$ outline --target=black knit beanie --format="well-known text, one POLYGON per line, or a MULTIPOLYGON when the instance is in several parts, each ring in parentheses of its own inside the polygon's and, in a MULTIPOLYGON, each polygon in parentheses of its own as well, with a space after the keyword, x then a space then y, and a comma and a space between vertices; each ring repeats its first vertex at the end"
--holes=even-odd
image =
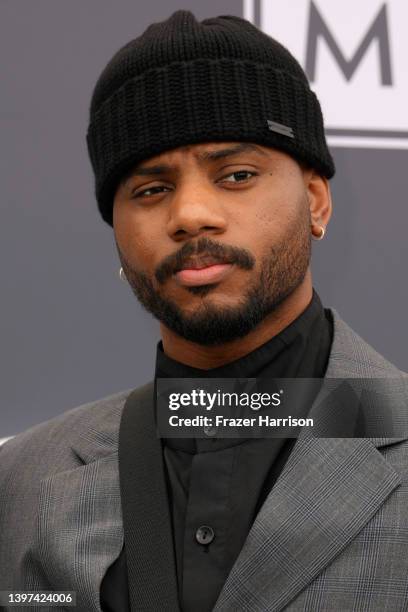
POLYGON ((304 162, 329 179, 334 175, 335 167, 325 140, 323 120, 319 102, 310 88, 304 71, 287 49, 246 20, 237 16, 225 15, 198 21, 189 10, 177 10, 167 20, 152 24, 138 37, 128 43, 115 54, 98 79, 91 100, 87 145, 95 176, 95 192, 102 218, 112 227, 113 199, 121 177, 136 163, 175 147, 203 142, 248 141, 279 149, 304 162))

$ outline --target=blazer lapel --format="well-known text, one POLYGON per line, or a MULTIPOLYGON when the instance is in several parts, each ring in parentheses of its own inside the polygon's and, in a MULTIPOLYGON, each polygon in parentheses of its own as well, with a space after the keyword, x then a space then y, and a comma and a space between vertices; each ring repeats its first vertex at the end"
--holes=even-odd
POLYGON ((129 582, 129 592, 132 610, 159 610, 163 612, 175 612, 179 610, 175 561, 174 557, 171 521, 167 495, 161 441, 157 436, 154 417, 154 382, 144 386, 143 394, 138 389, 128 397, 123 411, 120 429, 119 446, 119 467, 123 512, 124 532, 129 582))
MULTIPOLYGON (((377 449, 407 439, 407 435, 397 438, 371 438, 334 437, 316 438, 309 434, 304 427, 281 474, 257 516, 240 553, 225 583, 214 608, 214 612, 234 612, 238 610, 252 612, 278 612, 287 606, 353 539, 375 514, 388 497, 401 483, 400 476, 377 449)), ((331 310, 334 321, 334 338, 326 374, 326 378, 369 377, 396 377, 398 383, 402 381, 400 372, 384 360, 342 321, 335 310, 331 310)), ((380 408, 385 416, 395 406, 405 405, 401 401, 404 384, 396 385, 395 395, 380 408)), ((319 394, 312 409, 320 402, 319 394)), ((347 413, 354 414, 354 407, 347 413)))
POLYGON ((265 502, 254 523, 241 552, 218 598, 214 611, 280 611, 328 565, 332 559, 342 551, 377 511, 391 493, 400 483, 399 476, 368 439, 320 438, 305 437, 298 440, 280 477, 265 502))
POLYGON ((117 450, 117 439, 120 409, 105 411, 101 405, 100 413, 94 411, 90 416, 88 425, 79 435, 78 441, 72 449, 82 464, 72 469, 54 474, 41 482, 39 498, 38 540, 33 545, 34 558, 39 558, 49 586, 56 590, 76 591, 78 611, 101 611, 99 598, 101 581, 108 568, 119 555, 123 545, 123 536, 117 450))
POLYGON ((160 440, 156 436, 154 416, 154 382, 128 392, 121 406, 104 410, 102 406, 93 412, 72 449, 76 457, 82 464, 72 469, 57 473, 43 480, 40 485, 38 538, 32 547, 32 558, 40 560, 48 585, 55 589, 77 592, 77 609, 84 612, 100 612, 100 585, 109 567, 119 557, 125 541, 131 610, 159 610, 173 612, 179 610, 171 525, 167 496, 160 440))

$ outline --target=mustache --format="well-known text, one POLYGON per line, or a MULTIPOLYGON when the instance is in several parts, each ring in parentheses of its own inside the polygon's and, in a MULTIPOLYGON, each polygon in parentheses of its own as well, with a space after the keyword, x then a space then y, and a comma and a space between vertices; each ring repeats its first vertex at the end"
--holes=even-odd
POLYGON ((155 272, 155 277, 158 283, 162 284, 178 270, 183 267, 186 261, 193 256, 210 256, 220 260, 227 260, 232 263, 243 269, 250 270, 255 266, 255 259, 251 253, 244 249, 239 249, 220 243, 214 242, 207 237, 202 237, 196 242, 186 242, 183 246, 177 253, 169 255, 160 265, 155 272))

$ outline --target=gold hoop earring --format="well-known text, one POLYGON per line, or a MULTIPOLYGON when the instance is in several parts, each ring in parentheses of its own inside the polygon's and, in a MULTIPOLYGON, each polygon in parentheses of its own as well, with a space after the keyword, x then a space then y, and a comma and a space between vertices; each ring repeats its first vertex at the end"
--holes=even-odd
POLYGON ((122 266, 121 268, 120 266, 119 275, 120 279, 123 281, 127 281, 127 279, 122 266))
POLYGON ((320 235, 317 237, 312 234, 312 238, 315 240, 322 240, 325 234, 325 230, 324 226, 319 226, 321 231, 320 235))

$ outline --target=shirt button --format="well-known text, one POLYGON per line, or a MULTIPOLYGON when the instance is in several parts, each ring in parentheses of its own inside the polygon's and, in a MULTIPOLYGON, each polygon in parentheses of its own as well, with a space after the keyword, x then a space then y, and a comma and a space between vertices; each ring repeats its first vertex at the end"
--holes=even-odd
POLYGON ((204 545, 210 544, 213 540, 215 535, 214 531, 211 527, 206 525, 201 525, 197 530, 195 535, 196 539, 199 544, 204 545))
POLYGON ((218 428, 215 426, 204 426, 203 430, 204 430, 205 435, 208 437, 213 437, 217 434, 218 428))

